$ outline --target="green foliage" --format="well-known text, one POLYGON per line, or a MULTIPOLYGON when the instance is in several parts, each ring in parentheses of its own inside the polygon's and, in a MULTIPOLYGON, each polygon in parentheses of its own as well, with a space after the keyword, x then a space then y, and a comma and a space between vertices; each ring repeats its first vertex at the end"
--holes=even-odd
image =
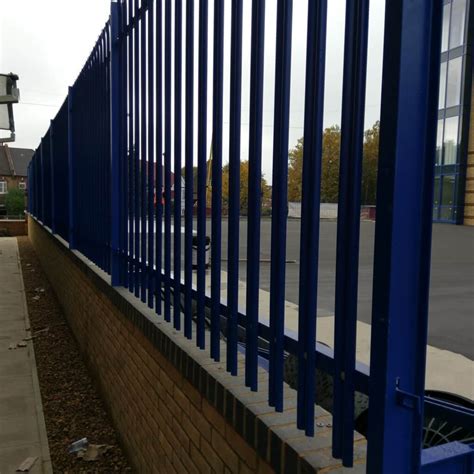
POLYGON ((14 189, 9 190, 6 196, 5 200, 5 204, 7 212, 7 215, 12 216, 18 216, 23 214, 25 207, 25 195, 24 191, 16 188, 12 188, 14 189))
MULTIPOLYGON (((324 130, 323 135, 322 165, 321 176, 321 202, 334 203, 338 200, 340 146, 341 132, 339 126, 335 125, 324 130)), ((371 129, 364 132, 363 159, 361 200, 362 204, 375 204, 379 139, 380 123, 376 122, 371 129)), ((301 202, 302 184, 303 152, 304 141, 303 137, 298 140, 296 145, 289 153, 288 188, 288 198, 290 202, 301 202)))

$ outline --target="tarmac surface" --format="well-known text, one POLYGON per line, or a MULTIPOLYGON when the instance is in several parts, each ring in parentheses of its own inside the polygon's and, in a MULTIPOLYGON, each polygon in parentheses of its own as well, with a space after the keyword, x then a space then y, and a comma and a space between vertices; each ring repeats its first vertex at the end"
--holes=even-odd
MULTIPOLYGON (((460 354, 474 362, 474 227, 445 224, 434 224, 433 228, 428 343, 437 348, 460 354)), ((318 299, 318 317, 332 316, 334 313, 337 222, 332 220, 320 220, 318 299)), ((372 308, 373 261, 375 221, 361 221, 359 264, 358 307, 358 320, 370 324, 372 308)), ((300 247, 300 219, 288 219, 287 228, 286 278, 285 299, 289 302, 298 304, 300 247)), ((270 288, 271 228, 271 218, 261 218, 260 267, 260 289, 268 292, 270 288)), ((245 283, 247 267, 247 219, 241 216, 240 223, 239 248, 239 279, 245 283)), ((222 271, 227 271, 228 221, 223 217, 222 224, 222 271)), ((211 219, 207 218, 206 234, 211 237, 211 219)), ((181 253, 182 271, 184 264, 184 252, 181 253)), ((239 295, 239 306, 246 300, 239 295)), ((183 249, 185 240, 182 234, 181 244, 183 249)), ((197 229, 196 220, 193 225, 194 233, 197 229)), ((184 218, 181 223, 184 227, 184 218)))
MULTIPOLYGON (((474 361, 474 227, 434 224, 433 229, 429 322, 429 345, 461 354, 474 361)), ((319 272, 318 295, 318 312, 322 315, 334 313, 336 242, 337 222, 322 220, 320 228, 319 272)), ((359 276, 358 320, 370 324, 371 318, 373 259, 375 222, 363 221, 361 225, 359 276)), ((297 304, 299 287, 300 220, 288 219, 287 230, 286 300, 297 304)), ((260 289, 270 291, 271 219, 262 219, 261 228, 261 246, 260 289)), ((246 280, 247 220, 241 217, 240 230, 240 260, 239 279, 246 280)), ((227 256, 227 221, 223 219, 222 234, 223 258, 227 256)), ((223 261, 221 270, 226 270, 227 262, 223 261)), ((208 235, 210 235, 210 219, 208 225, 208 235)))

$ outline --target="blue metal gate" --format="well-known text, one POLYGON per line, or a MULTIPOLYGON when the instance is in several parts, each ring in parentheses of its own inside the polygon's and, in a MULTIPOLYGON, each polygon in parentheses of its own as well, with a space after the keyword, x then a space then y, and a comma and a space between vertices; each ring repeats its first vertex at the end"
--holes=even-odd
POLYGON ((278 0, 277 11, 273 157, 270 314, 258 313, 261 191, 263 77, 265 0, 252 0, 251 41, 249 175, 246 295, 246 314, 238 309, 239 246, 240 188, 243 0, 214 0, 211 26, 208 0, 112 0, 111 15, 81 73, 35 153, 29 169, 29 213, 111 275, 112 284, 126 287, 204 350, 216 361, 220 360, 220 337, 224 320, 227 371, 237 375, 237 352, 245 339, 245 385, 258 391, 257 376, 261 340, 269 350, 269 404, 279 411, 283 410, 284 358, 289 352, 298 359, 298 383, 297 426, 314 437, 315 367, 331 374, 334 379, 334 412, 333 455, 349 467, 353 463, 354 391, 369 394, 368 473, 442 472, 472 473, 474 460, 472 447, 457 442, 423 450, 421 441, 424 412, 441 413, 447 418, 473 424, 472 414, 424 396, 433 183, 439 74, 442 0, 387 0, 386 9, 376 226, 370 374, 355 358, 361 177, 369 0, 347 1, 346 13, 337 244, 335 340, 334 352, 316 343, 316 319, 320 193, 327 13, 327 0, 308 0, 301 232, 299 330, 296 338, 285 331, 285 278, 292 9, 292 0, 278 0), (228 249, 221 248, 222 212, 224 7, 231 7, 231 36, 228 249), (206 293, 206 235, 207 173, 211 171, 212 242, 211 293, 206 293), (221 298, 221 274, 225 249, 227 253, 227 299, 221 298), (180 176, 183 162, 186 176, 184 196, 180 184, 172 186, 172 170, 180 176), (197 128, 197 179, 193 180, 194 134, 197 128), (206 347, 206 307, 210 314, 210 347, 206 347), (213 64, 213 89, 208 91, 208 61, 213 64), (212 144, 207 143, 207 118, 212 116, 212 144), (194 14, 198 15, 198 45, 194 44, 194 14), (197 247, 195 285, 193 281, 193 244, 197 247), (212 146, 212 170, 207 169, 207 149, 212 146), (194 113, 196 80, 197 84, 197 125, 194 113), (208 44, 208 28, 213 30, 213 45, 208 44), (208 94, 212 94, 212 110, 207 110, 208 94))

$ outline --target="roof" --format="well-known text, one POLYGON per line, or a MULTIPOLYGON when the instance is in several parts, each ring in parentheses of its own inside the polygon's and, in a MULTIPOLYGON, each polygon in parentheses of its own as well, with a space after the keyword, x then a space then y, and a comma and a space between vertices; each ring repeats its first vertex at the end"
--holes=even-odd
MULTIPOLYGON (((34 150, 30 149, 8 147, 8 151, 10 154, 13 165, 14 170, 16 175, 22 177, 26 177, 28 165, 33 155, 34 150)), ((0 175, 13 175, 6 152, 7 146, 3 145, 5 146, 0 146, 0 175)))

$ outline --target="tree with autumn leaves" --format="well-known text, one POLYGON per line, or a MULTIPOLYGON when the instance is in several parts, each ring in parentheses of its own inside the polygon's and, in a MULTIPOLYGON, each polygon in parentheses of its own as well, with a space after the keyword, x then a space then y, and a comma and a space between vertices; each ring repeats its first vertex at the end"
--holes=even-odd
MULTIPOLYGON (((248 206, 248 197, 249 165, 249 160, 245 160, 240 163, 240 213, 244 215, 247 214, 248 206)), ((225 213, 228 210, 229 202, 229 164, 227 163, 222 168, 222 206, 225 213)), ((262 174, 261 183, 261 200, 263 209, 271 207, 271 188, 262 174)), ((193 190, 195 194, 197 190, 197 180, 198 168, 193 166, 193 190)), ((209 193, 207 193, 207 206, 211 207, 211 199, 212 187, 209 193)), ((186 179, 184 166, 181 171, 182 176, 186 179)), ((210 168, 209 163, 207 168, 210 168)))
MULTIPOLYGON (((246 214, 248 209, 248 197, 249 165, 249 161, 245 160, 240 163, 240 208, 241 214, 246 214)), ((229 164, 225 164, 222 169, 222 190, 223 208, 228 210, 229 196, 229 164)), ((271 198, 271 188, 267 183, 265 178, 262 175, 261 182, 261 199, 263 208, 270 206, 271 198)))
MULTIPOLYGON (((341 128, 337 125, 324 129, 323 136, 323 142, 321 188, 321 203, 336 203, 338 198, 341 128)), ((364 133, 362 182, 361 187, 361 203, 365 205, 375 204, 380 125, 378 121, 364 133)), ((288 186, 288 202, 300 202, 302 189, 303 146, 304 140, 303 136, 298 141, 295 147, 289 151, 288 186)), ((240 213, 246 215, 248 207, 248 187, 249 163, 246 159, 240 163, 240 213)), ((224 212, 228 209, 229 197, 229 163, 222 167, 222 203, 224 212)), ((263 209, 271 209, 271 189, 263 175, 261 183, 263 209)), ((194 191, 196 191, 197 179, 197 167, 193 167, 194 191)), ((207 195, 207 205, 211 206, 210 193, 207 195)), ((185 168, 182 168, 182 175, 185 176, 185 168)))
MULTIPOLYGON (((322 169, 321 178, 321 202, 334 203, 338 202, 339 169, 340 147, 341 131, 339 126, 335 125, 324 130, 323 137, 322 169)), ((375 204, 376 194, 376 186, 380 123, 376 122, 371 129, 366 130, 364 134, 361 200, 361 204, 375 204)), ((289 153, 288 186, 288 201, 293 202, 301 202, 303 154, 303 137, 298 140, 296 145, 289 153)))

